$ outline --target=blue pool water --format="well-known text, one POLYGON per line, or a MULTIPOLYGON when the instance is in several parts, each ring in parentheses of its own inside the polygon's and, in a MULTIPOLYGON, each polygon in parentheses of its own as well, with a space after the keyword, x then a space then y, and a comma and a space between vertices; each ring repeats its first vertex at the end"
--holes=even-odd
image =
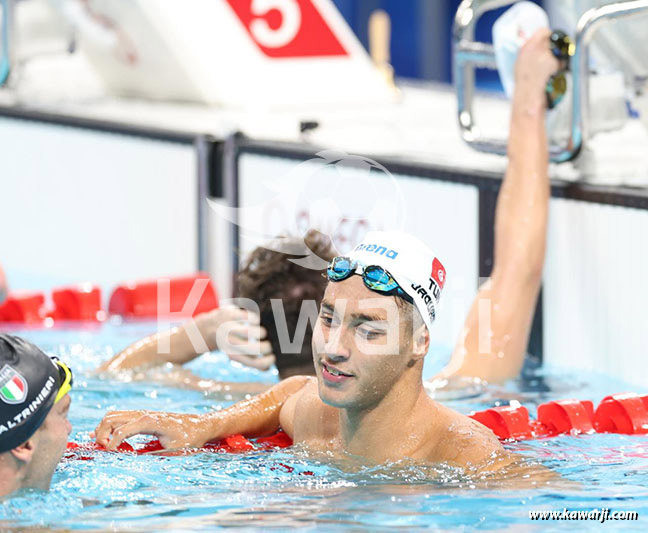
MULTIPOLYGON (((512 443, 509 448, 560 473, 563 479, 535 489, 510 488, 506 480, 483 482, 472 480, 451 468, 421 466, 407 461, 377 467, 352 457, 342 459, 310 455, 298 449, 240 454, 199 454, 181 457, 95 453, 93 461, 67 460, 59 465, 49 493, 29 492, 0 503, 0 529, 29 526, 84 530, 190 531, 239 526, 250 530, 301 527, 328 530, 362 529, 380 531, 433 529, 551 531, 568 529, 646 531, 648 512, 648 436, 590 435, 512 443), (529 510, 561 511, 565 508, 575 510, 638 511, 638 522, 536 522, 529 520, 529 510)), ((151 383, 99 379, 90 371, 102 361, 155 328, 153 323, 107 324, 92 329, 30 330, 17 332, 69 363, 76 372, 71 419, 74 427, 71 439, 84 442, 106 411, 117 409, 147 409, 200 413, 231 405, 233 399, 166 387, 151 383)), ((535 411, 535 405, 547 400, 571 397, 599 401, 605 394, 627 390, 623 384, 598 375, 568 374, 555 370, 500 388, 492 387, 479 397, 445 403, 464 413, 516 400, 535 411)), ((232 364, 221 354, 209 354, 191 364, 193 372, 222 380, 275 382, 277 376, 232 364)))

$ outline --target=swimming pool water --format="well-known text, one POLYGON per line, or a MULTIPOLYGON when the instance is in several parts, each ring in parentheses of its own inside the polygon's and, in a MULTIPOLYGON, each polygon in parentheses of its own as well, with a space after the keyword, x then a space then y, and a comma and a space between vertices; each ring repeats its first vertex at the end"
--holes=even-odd
MULTIPOLYGON (((94 452, 90 461, 68 460, 59 464, 49 493, 29 491, 0 503, 0 530, 29 526, 81 530, 193 531, 235 526, 262 530, 296 527, 329 530, 363 529, 380 531, 433 529, 541 531, 618 529, 645 531, 648 514, 648 436, 586 435, 513 443, 507 447, 560 473, 564 479, 577 482, 569 485, 560 480, 539 488, 510 488, 505 480, 485 484, 467 478, 453 468, 421 465, 408 461, 376 466, 350 456, 344 459, 310 455, 296 448, 273 452, 253 452, 242 454, 198 454, 186 456, 140 456, 94 452), (582 510, 638 511, 640 520, 631 522, 546 521, 533 522, 527 513, 534 510, 563 511, 582 510)), ((181 412, 206 412, 232 404, 233 399, 144 382, 117 381, 95 377, 90 370, 131 342, 155 330, 152 323, 108 324, 88 329, 29 330, 16 332, 68 362, 76 373, 70 417, 73 425, 72 441, 84 442, 106 411, 117 409, 148 409, 181 412)), ((464 413, 516 400, 535 411, 535 405, 551 399, 574 397, 598 401, 606 394, 628 390, 625 385, 594 374, 568 374, 556 369, 501 387, 491 387, 480 397, 444 402, 464 413)), ((208 354, 189 365, 196 374, 223 380, 276 382, 275 372, 261 372, 230 363, 222 354, 208 354)))

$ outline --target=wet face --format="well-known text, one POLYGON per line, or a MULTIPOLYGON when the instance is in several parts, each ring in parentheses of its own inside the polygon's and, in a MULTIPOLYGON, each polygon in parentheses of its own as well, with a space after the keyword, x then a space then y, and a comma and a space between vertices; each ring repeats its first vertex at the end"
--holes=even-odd
POLYGON ((52 476, 66 448, 67 442, 72 429, 68 416, 71 400, 69 393, 51 408, 43 424, 35 434, 35 447, 33 457, 30 466, 31 485, 39 488, 48 489, 52 476))
POLYGON ((411 315, 401 310, 393 296, 383 296, 366 288, 360 276, 353 276, 341 282, 329 282, 324 295, 313 337, 313 355, 321 399, 326 403, 339 408, 356 409, 368 409, 386 395, 411 364, 413 356, 413 347, 411 315))

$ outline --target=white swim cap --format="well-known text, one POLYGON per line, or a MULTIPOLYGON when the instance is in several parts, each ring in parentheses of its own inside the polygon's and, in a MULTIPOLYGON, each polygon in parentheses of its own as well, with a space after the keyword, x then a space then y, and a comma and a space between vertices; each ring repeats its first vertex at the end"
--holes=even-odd
POLYGON ((373 265, 381 266, 391 274, 402 290, 411 296, 429 331, 435 318, 440 296, 446 280, 446 271, 442 264, 429 247, 417 238, 404 232, 392 231, 372 231, 367 233, 365 238, 346 256, 366 266, 373 265))

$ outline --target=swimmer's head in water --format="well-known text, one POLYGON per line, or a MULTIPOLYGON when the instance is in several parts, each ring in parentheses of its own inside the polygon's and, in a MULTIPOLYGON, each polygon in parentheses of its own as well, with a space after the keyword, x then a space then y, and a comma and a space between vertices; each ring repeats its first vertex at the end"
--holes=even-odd
POLYGON ((6 452, 28 440, 41 426, 54 405, 60 402, 71 389, 72 381, 72 372, 64 363, 55 358, 51 358, 30 342, 15 336, 0 334, 0 453, 6 452))
POLYGON ((49 357, 34 345, 20 338, 9 335, 0 335, 0 457, 7 477, 2 490, 9 491, 27 487, 45 489, 49 487, 54 470, 65 450, 71 427, 67 416, 71 400, 68 393, 72 384, 72 372, 62 361, 49 357))
MULTIPOLYGON (((309 321, 305 326, 305 335, 299 353, 282 353, 278 329, 271 303, 272 299, 281 300, 289 339, 294 340, 303 302, 310 301, 319 307, 327 282, 323 271, 303 267, 291 260, 298 258, 293 254, 285 253, 280 250, 258 247, 248 257, 238 277, 239 296, 256 301, 259 305, 261 325, 266 328, 276 359, 276 363, 281 379, 298 374, 314 374, 312 351, 312 328, 309 321)), ((336 255, 329 238, 316 231, 311 230, 303 237, 287 238, 281 239, 287 250, 293 250, 298 245, 306 244, 313 253, 327 262, 336 255)))
POLYGON ((370 232, 364 240, 343 258, 338 258, 331 263, 327 272, 330 282, 326 289, 313 339, 313 352, 321 399, 330 405, 342 408, 360 408, 367 407, 384 397, 405 374, 420 381, 424 357, 429 345, 429 331, 436 315, 440 294, 445 282, 445 271, 440 261, 424 243, 406 234, 393 232, 370 232))

